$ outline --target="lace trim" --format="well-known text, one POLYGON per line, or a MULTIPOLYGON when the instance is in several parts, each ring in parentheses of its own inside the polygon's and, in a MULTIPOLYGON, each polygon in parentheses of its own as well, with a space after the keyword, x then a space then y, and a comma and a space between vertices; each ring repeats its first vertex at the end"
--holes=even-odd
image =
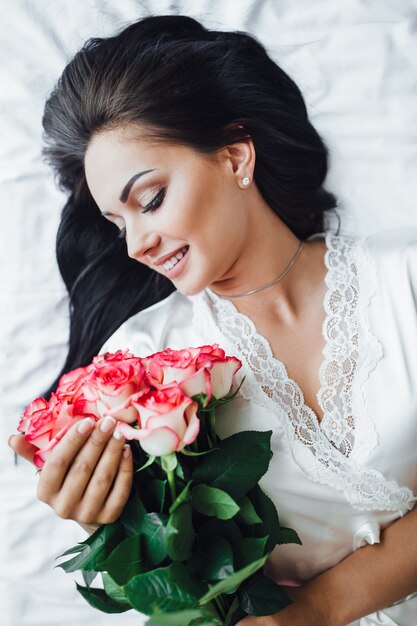
POLYGON ((326 233, 327 250, 325 255, 327 292, 324 301, 326 316, 322 331, 326 342, 323 352, 324 359, 319 371, 320 387, 317 398, 323 413, 323 421, 319 422, 313 410, 306 405, 301 387, 288 375, 285 365, 274 357, 269 343, 257 330, 251 319, 238 311, 233 303, 206 289, 195 302, 194 313, 201 325, 202 318, 208 324, 212 321, 225 338, 225 347, 241 359, 246 380, 241 389, 242 396, 277 414, 277 404, 281 410, 277 426, 285 435, 294 460, 305 475, 311 479, 342 491, 349 502, 359 510, 400 510, 402 514, 411 508, 415 499, 409 488, 402 488, 394 481, 387 481, 379 471, 365 468, 354 461, 364 459, 375 446, 377 441, 375 429, 366 409, 363 385, 383 354, 382 347, 371 331, 365 310, 376 291, 375 271, 370 258, 361 246, 349 239, 326 233), (355 386, 359 393, 352 393, 355 386))

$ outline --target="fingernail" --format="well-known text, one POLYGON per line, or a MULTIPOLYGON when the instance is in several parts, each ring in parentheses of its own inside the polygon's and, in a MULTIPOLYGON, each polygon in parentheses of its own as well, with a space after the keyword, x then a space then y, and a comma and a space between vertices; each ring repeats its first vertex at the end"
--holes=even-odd
POLYGON ((116 422, 114 418, 110 416, 107 416, 101 421, 100 426, 100 431, 104 433, 106 433, 110 432, 113 428, 116 422))
POLYGON ((128 458, 130 455, 130 447, 129 445, 125 445, 122 453, 124 458, 128 458))
POLYGON ((16 436, 13 434, 8 438, 8 442, 7 442, 10 447, 12 447, 11 444, 12 439, 16 436))
POLYGON ((123 435, 118 428, 117 426, 113 432, 113 438, 117 440, 121 440, 123 437, 123 435))
POLYGON ((94 421, 90 418, 86 418, 82 420, 78 424, 77 428, 77 432, 81 434, 85 434, 89 432, 92 428, 94 424, 94 421))

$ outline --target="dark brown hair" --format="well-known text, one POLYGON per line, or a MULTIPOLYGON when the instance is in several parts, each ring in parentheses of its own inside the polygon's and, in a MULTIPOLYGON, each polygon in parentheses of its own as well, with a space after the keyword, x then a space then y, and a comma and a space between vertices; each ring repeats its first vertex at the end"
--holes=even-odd
POLYGON ((336 198, 322 186, 327 172, 327 148, 309 120, 301 92, 292 79, 269 58, 263 46, 247 33, 211 31, 192 18, 184 16, 156 16, 142 19, 110 38, 89 40, 68 64, 46 104, 43 120, 46 141, 45 156, 56 172, 60 185, 69 192, 57 238, 57 254, 59 266, 70 295, 71 307, 71 327, 68 357, 62 372, 89 362, 106 340, 128 317, 168 295, 175 288, 168 280, 129 258, 114 226, 103 219, 87 187, 84 171, 84 154, 94 133, 129 122, 147 126, 159 140, 175 140, 205 155, 251 136, 256 150, 255 182, 267 203, 300 239, 323 230, 324 213, 336 206, 336 198))

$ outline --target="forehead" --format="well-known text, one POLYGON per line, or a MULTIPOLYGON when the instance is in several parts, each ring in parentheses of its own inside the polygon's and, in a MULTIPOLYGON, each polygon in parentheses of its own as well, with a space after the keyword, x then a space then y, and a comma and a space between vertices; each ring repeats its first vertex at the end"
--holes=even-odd
POLYGON ((87 181, 94 179, 95 172, 99 170, 103 171, 107 170, 112 171, 119 165, 125 167, 135 161, 139 162, 145 159, 152 158, 160 158, 165 154, 167 157, 171 151, 166 148, 176 148, 173 146, 169 146, 164 142, 159 142, 146 135, 146 132, 139 127, 127 126, 103 131, 93 135, 86 151, 84 163, 87 181))
POLYGON ((163 175, 175 171, 189 178, 207 173, 207 168, 217 166, 216 154, 203 155, 192 148, 184 145, 157 139, 139 125, 128 125, 103 131, 93 135, 85 153, 84 166, 87 184, 93 197, 98 205, 103 210, 110 210, 116 203, 122 189, 129 179, 134 176, 140 171, 152 169, 163 175))

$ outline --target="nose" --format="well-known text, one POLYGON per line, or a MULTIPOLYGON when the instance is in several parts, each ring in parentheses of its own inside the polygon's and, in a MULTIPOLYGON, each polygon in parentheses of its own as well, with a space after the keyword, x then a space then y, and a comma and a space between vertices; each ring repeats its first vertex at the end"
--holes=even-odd
POLYGON ((158 234, 154 232, 145 232, 141 231, 137 228, 130 228, 126 225, 126 240, 128 256, 133 259, 141 262, 146 255, 153 254, 154 249, 156 249, 160 242, 160 238, 158 234))

